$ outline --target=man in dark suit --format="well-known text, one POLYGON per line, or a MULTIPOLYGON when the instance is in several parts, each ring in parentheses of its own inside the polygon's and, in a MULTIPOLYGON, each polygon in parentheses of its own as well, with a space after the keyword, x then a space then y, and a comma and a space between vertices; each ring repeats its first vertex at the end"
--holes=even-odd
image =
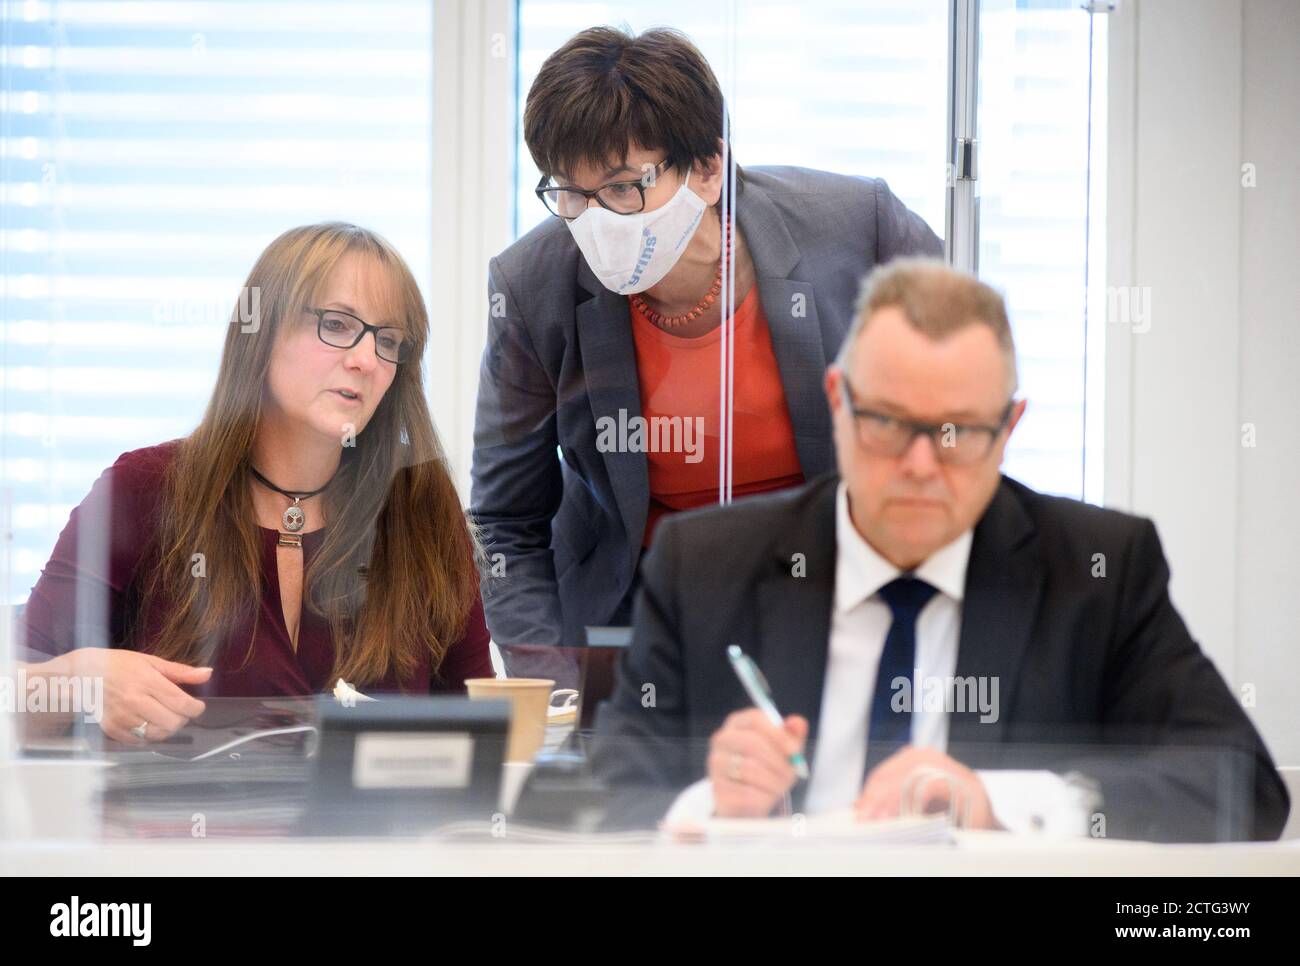
POLYGON ((676 814, 766 817, 793 792, 793 806, 810 813, 851 808, 866 819, 952 806, 972 827, 1045 828, 1067 834, 1171 840, 1277 837, 1286 821, 1288 796, 1261 739, 1218 672, 1192 639, 1168 596, 1169 571, 1149 520, 1034 492, 999 473, 1004 449, 1026 406, 1018 399, 1014 348, 1002 298, 979 281, 930 261, 902 260, 875 271, 864 286, 849 336, 825 379, 840 472, 793 491, 681 515, 665 523, 645 564, 632 648, 598 724, 597 771, 615 790, 613 820, 623 825, 654 821, 674 798, 676 814), (777 726, 752 705, 726 656, 733 643, 757 662, 785 719, 777 726), (812 765, 810 781, 799 781, 794 760, 801 751, 812 765))

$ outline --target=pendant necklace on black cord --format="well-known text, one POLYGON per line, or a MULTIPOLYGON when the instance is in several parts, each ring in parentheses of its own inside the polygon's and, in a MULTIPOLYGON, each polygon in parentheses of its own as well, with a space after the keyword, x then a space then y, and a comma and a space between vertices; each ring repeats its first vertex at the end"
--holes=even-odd
POLYGON ((284 530, 279 533, 278 546, 301 547, 301 532, 306 522, 305 512, 300 505, 301 501, 311 498, 324 491, 333 481, 338 471, 321 487, 311 491, 289 491, 274 484, 250 464, 249 469, 254 478, 264 486, 292 500, 292 504, 283 512, 281 519, 284 530))

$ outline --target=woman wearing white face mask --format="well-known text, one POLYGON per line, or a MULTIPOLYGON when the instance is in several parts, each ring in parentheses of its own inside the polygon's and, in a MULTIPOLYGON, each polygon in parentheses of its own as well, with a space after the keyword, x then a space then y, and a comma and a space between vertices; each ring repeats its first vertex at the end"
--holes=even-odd
POLYGON ((721 216, 724 185, 723 96, 708 63, 684 35, 665 29, 632 34, 596 27, 574 36, 544 63, 527 97, 524 139, 543 176, 536 192, 552 216, 491 261, 489 332, 480 375, 471 505, 492 563, 482 585, 489 626, 497 643, 582 644, 586 626, 628 623, 638 563, 663 515, 717 502, 720 463, 730 462, 733 498, 790 487, 835 469, 829 422, 821 392, 821 374, 840 346, 860 279, 874 266, 902 254, 942 254, 940 239, 880 181, 798 168, 739 167, 727 226, 721 216), (721 453, 720 343, 725 319, 734 355, 729 454, 721 453), (723 292, 724 262, 734 284, 734 312, 723 292))

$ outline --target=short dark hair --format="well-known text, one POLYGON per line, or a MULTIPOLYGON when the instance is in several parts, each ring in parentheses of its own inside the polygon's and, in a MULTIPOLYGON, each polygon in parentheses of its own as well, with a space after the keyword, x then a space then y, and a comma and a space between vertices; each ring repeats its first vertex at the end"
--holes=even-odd
POLYGON ((637 35, 627 29, 592 27, 573 36, 544 62, 528 93, 524 114, 524 140, 537 167, 546 176, 570 171, 576 164, 604 165, 612 160, 624 161, 630 144, 635 143, 647 149, 663 149, 672 167, 684 168, 717 155, 724 128, 725 105, 721 89, 708 62, 683 32, 666 28, 654 28, 637 35))

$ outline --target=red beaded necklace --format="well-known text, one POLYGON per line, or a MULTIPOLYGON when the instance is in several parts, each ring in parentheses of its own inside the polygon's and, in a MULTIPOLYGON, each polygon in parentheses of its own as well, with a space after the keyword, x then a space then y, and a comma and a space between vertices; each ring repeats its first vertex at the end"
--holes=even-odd
POLYGON ((721 291, 723 261, 729 258, 731 250, 731 223, 727 221, 725 233, 725 241, 713 282, 708 292, 694 307, 684 314, 672 316, 665 316, 651 308, 640 293, 630 295, 629 299, 636 308, 640 312, 655 325, 663 329, 670 329, 685 325, 696 320, 706 312, 716 300, 721 291))

